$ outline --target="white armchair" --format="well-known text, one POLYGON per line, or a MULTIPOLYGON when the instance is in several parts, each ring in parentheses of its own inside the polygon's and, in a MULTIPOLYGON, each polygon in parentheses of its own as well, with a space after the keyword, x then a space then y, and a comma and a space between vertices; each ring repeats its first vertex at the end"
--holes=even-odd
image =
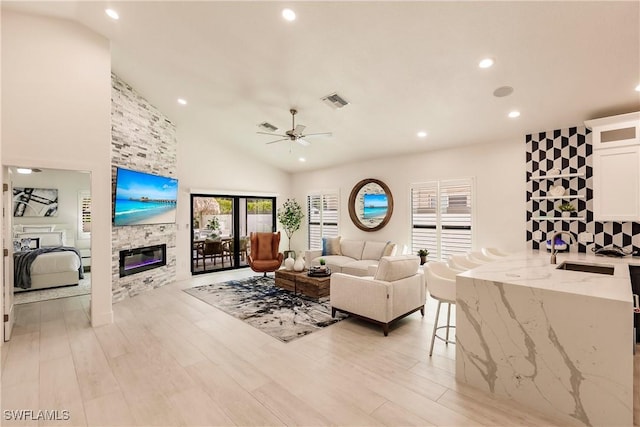
POLYGON ((390 323, 419 310, 423 316, 426 297, 426 288, 423 274, 419 269, 419 257, 412 255, 382 257, 374 276, 361 277, 340 273, 335 273, 331 276, 330 287, 330 301, 332 309, 332 317, 339 311, 381 325, 385 336, 387 337, 390 323))

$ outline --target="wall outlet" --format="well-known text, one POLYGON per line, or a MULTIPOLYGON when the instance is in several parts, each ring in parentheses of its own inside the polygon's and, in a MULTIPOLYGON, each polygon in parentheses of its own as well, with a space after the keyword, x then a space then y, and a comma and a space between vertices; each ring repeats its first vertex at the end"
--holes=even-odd
POLYGON ((578 242, 581 243, 591 243, 594 241, 594 237, 592 233, 584 232, 578 234, 578 242))

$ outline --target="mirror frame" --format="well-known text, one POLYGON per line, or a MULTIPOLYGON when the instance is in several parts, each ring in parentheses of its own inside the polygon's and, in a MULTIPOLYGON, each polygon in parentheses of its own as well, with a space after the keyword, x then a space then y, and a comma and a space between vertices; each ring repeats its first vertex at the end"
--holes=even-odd
POLYGON ((393 197, 389 188, 383 181, 371 178, 359 181, 353 188, 350 194, 348 205, 350 217, 355 226, 364 231, 370 232, 382 229, 389 221, 393 212, 393 197), (363 205, 360 201, 364 196, 363 190, 373 190, 375 195, 383 193, 386 195, 388 204, 386 213, 382 221, 373 226, 366 224, 370 221, 365 220, 362 207, 356 211, 356 204, 363 205))

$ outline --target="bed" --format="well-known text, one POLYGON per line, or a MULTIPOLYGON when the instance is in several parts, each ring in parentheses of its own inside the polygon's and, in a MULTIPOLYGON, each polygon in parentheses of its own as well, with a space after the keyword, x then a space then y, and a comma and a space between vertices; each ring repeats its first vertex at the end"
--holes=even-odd
POLYGON ((20 242, 22 246, 20 251, 14 252, 14 284, 16 291, 33 290, 78 285, 79 281, 83 276, 82 258, 78 250, 70 246, 64 246, 65 240, 65 233, 63 229, 58 231, 30 231, 14 233, 14 242, 20 242), (23 244, 29 242, 28 248, 23 244))

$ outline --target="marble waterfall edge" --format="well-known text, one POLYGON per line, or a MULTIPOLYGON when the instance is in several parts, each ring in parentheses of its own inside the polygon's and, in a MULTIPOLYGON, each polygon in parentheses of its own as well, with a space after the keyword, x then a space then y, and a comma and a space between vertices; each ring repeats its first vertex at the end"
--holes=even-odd
MULTIPOLYGON (((458 380, 491 393, 510 398, 575 425, 633 425, 633 355, 629 319, 630 305, 623 301, 517 284, 495 281, 496 271, 486 274, 493 280, 482 280, 482 272, 459 275, 457 281, 456 376, 458 380)), ((555 280, 555 272, 550 272, 545 281, 555 280)), ((584 280, 580 274, 562 276, 584 280)), ((545 270, 538 278, 544 280, 545 270)))

